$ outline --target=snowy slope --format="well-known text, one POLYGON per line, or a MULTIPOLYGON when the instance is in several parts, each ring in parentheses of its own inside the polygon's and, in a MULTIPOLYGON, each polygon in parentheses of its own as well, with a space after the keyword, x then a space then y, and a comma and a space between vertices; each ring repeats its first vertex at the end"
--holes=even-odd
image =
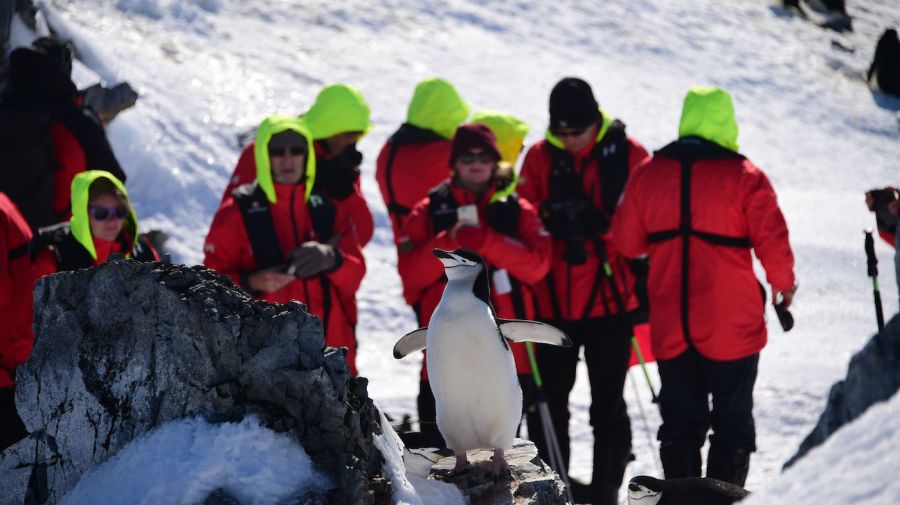
MULTIPOLYGON (((357 85, 370 102, 376 129, 359 143, 364 155, 363 188, 377 219, 376 237, 365 251, 369 269, 360 291, 359 368, 371 381, 370 392, 390 414, 414 413, 418 366, 416 360, 394 361, 389 352, 395 339, 416 325, 401 297, 390 228, 374 178, 374 160, 383 141, 402 121, 416 81, 437 74, 454 82, 473 108, 496 108, 518 115, 531 123, 529 143, 540 138, 547 122, 546 104, 550 87, 562 76, 577 75, 590 81, 603 108, 627 122, 630 134, 654 150, 675 137, 683 92, 693 83, 721 84, 732 92, 736 103, 742 151, 767 171, 780 196, 791 230, 801 288, 795 305, 796 330, 784 335, 772 313, 769 345, 762 355, 755 410, 759 439, 748 482, 749 489, 764 488, 816 420, 830 383, 843 375, 848 358, 875 329, 870 280, 866 279, 861 230, 874 224, 862 201, 863 190, 898 181, 900 101, 871 93, 857 78, 866 68, 882 28, 900 25, 900 8, 894 0, 871 0, 864 6, 849 2, 857 32, 839 37, 772 8, 766 0, 611 0, 604 2, 501 0, 486 6, 463 0, 304 2, 298 1, 242 2, 234 0, 60 0, 50 2, 50 23, 64 36, 73 38, 89 71, 80 72, 79 81, 127 79, 143 95, 136 107, 117 118, 108 133, 129 177, 128 186, 144 226, 165 229, 178 259, 189 264, 202 261, 201 244, 238 153, 234 136, 273 112, 298 113, 306 109, 324 84, 342 81, 357 85), (856 52, 836 49, 832 39, 856 52)), ((631 385, 627 385, 637 459, 628 474, 658 474, 650 447, 659 420, 643 384, 637 383, 639 404, 631 385)), ((591 436, 587 418, 588 384, 581 377, 573 395, 573 476, 589 480, 591 436)), ((889 247, 878 245, 886 313, 898 311, 889 247)))

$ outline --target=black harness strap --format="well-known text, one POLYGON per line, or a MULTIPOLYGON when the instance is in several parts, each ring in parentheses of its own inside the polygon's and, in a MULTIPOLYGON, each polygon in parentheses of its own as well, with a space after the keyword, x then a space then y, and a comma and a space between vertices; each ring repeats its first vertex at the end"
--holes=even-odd
POLYGON ((678 238, 682 238, 681 299, 681 310, 682 330, 689 348, 696 350, 690 334, 689 307, 688 299, 689 289, 690 238, 695 237, 711 244, 726 247, 751 248, 752 244, 748 237, 734 237, 695 230, 692 226, 691 205, 691 185, 693 164, 700 160, 717 159, 744 159, 742 155, 706 140, 694 137, 688 137, 668 145, 656 153, 657 156, 673 158, 681 162, 680 189, 680 217, 678 229, 659 231, 648 234, 648 243, 658 243, 678 238))
POLYGON ((7 260, 11 262, 12 261, 28 254, 29 250, 29 244, 24 244, 24 245, 8 250, 7 255, 7 260))
POLYGON ((283 265, 285 261, 277 237, 267 198, 257 182, 240 186, 234 189, 232 193, 241 212, 245 228, 256 263, 257 269, 264 269, 283 265))

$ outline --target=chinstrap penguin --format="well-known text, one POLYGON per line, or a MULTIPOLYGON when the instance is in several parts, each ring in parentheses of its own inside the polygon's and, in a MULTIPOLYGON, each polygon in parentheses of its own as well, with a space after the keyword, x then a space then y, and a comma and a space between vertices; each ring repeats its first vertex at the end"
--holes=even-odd
POLYGON ((685 478, 662 480, 647 476, 636 476, 629 481, 628 488, 628 505, 729 505, 741 500, 750 493, 743 488, 728 482, 710 478, 685 478))
POLYGON ((522 413, 522 394, 508 341, 531 341, 567 347, 573 345, 566 335, 554 327, 532 321, 498 319, 490 300, 489 276, 484 261, 478 254, 466 249, 457 249, 451 252, 435 248, 433 253, 444 265, 448 283, 427 327, 418 329, 402 337, 394 346, 394 356, 399 359, 411 353, 428 348, 427 368, 436 404, 437 425, 448 446, 456 455, 455 472, 467 467, 466 451, 480 448, 495 449, 490 468, 497 477, 508 468, 503 452, 511 447, 522 413))

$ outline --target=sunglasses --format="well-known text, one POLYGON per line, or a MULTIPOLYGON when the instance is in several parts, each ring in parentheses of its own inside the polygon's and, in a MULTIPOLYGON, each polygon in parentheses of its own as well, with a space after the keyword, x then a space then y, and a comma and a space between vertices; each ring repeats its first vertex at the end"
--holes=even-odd
POLYGON ((580 127, 578 128, 571 128, 565 131, 562 131, 558 129, 551 129, 551 133, 558 137, 562 138, 567 137, 576 137, 584 134, 588 127, 580 127))
POLYGON ((276 147, 269 147, 268 152, 270 157, 283 157, 289 154, 296 157, 303 156, 307 155, 307 148, 300 146, 294 146, 290 147, 286 147, 282 148, 276 147))
POLYGON ((123 206, 110 207, 96 206, 89 206, 89 212, 92 218, 98 221, 104 221, 110 219, 115 219, 119 220, 123 219, 128 215, 129 209, 123 206))
POLYGON ((495 158, 493 154, 488 152, 466 152, 459 155, 457 159, 460 163, 465 164, 471 164, 477 161, 485 164, 494 162, 495 158))

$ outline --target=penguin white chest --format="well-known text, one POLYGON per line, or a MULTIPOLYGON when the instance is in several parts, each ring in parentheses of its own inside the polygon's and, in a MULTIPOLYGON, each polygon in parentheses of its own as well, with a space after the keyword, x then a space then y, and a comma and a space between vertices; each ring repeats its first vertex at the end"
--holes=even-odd
POLYGON ((511 352, 501 336, 489 307, 469 292, 458 292, 449 285, 431 319, 427 334, 427 367, 432 390, 435 396, 438 426, 449 448, 457 452, 479 448, 510 448, 521 417, 522 397, 511 352))

